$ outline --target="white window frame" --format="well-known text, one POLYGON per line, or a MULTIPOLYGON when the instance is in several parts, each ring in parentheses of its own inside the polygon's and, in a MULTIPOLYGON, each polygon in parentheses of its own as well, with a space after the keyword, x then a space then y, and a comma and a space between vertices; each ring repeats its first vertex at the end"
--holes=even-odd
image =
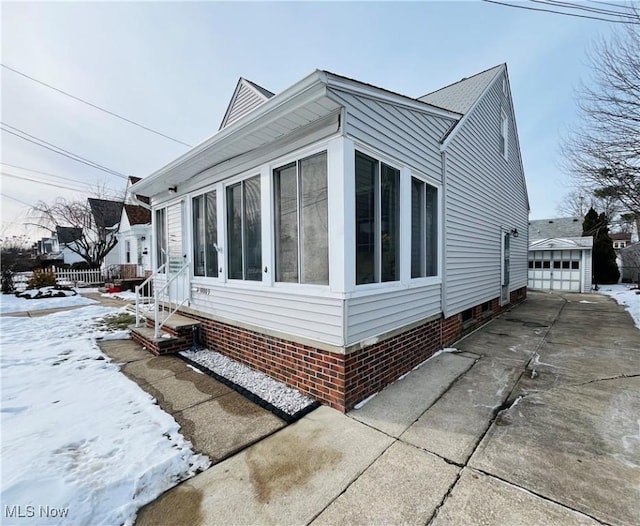
MULTIPOLYGON (((424 177, 414 172, 409 174, 409 198, 410 209, 412 202, 411 198, 412 186, 412 179, 415 179, 425 185, 429 185, 436 190, 436 209, 435 216, 437 221, 436 230, 436 273, 432 275, 413 277, 411 275, 411 257, 413 246, 412 247, 411 229, 411 219, 408 226, 409 260, 409 279, 413 282, 432 282, 436 280, 440 283, 442 249, 441 242, 441 234, 443 226, 442 204, 442 187, 428 180, 424 177)), ((423 235, 422 243, 426 256, 426 239, 423 235)), ((426 235, 426 210, 423 223, 424 232, 426 235)), ((422 205, 426 205, 426 187, 424 187, 425 192, 423 194, 425 201, 422 205)), ((421 261, 421 263, 426 269, 426 261, 421 261)), ((412 217, 410 212, 409 218, 412 217)))
MULTIPOLYGON (((220 230, 221 194, 223 189, 221 184, 215 184, 191 193, 188 195, 189 211, 189 252, 191 255, 192 265, 192 281, 198 281, 205 280, 207 281, 220 282, 223 277, 224 264, 221 247, 222 239, 220 230), (215 247, 218 254, 217 269, 217 276, 195 275, 195 259, 193 254, 195 247, 195 241, 194 237, 195 233, 193 222, 194 222, 194 213, 193 200, 199 197, 205 196, 211 192, 215 192, 216 214, 217 219, 216 224, 217 242, 215 247)), ((224 218, 226 221, 226 213, 224 218)), ((205 244, 206 242, 206 234, 205 236, 205 244)))
MULTIPOLYGON (((402 271, 403 249, 404 244, 402 222, 402 209, 403 165, 400 163, 355 142, 354 147, 354 193, 355 191, 355 157, 358 152, 373 159, 378 162, 378 183, 375 193, 376 208, 374 212, 375 233, 375 242, 374 247, 380 252, 374 255, 378 261, 375 262, 374 271, 379 280, 369 283, 357 284, 356 253, 356 249, 357 237, 353 241, 353 263, 355 271, 353 284, 356 291, 366 290, 370 288, 378 289, 382 287, 396 288, 402 286, 403 278, 402 271), (381 176, 382 172, 381 167, 382 163, 399 172, 398 190, 399 194, 398 221, 398 226, 399 232, 398 241, 399 245, 398 249, 399 257, 396 263, 398 270, 398 280, 382 281, 381 273, 382 271, 382 243, 380 230, 381 214, 381 207, 382 203, 380 194, 381 188, 381 176)), ((356 209, 354 201, 352 219, 355 223, 355 215, 356 209)))
MULTIPOLYGON (((315 153, 297 157, 293 160, 270 168, 271 188, 272 225, 272 233, 271 240, 273 249, 272 266, 274 273, 274 285, 307 286, 326 288, 330 286, 331 280, 329 250, 331 244, 328 219, 330 211, 327 203, 327 275, 328 279, 326 284, 315 284, 302 282, 302 271, 301 222, 301 198, 300 187, 301 181, 300 162, 315 156, 325 154, 326 166, 327 192, 327 201, 329 200, 329 153, 327 149, 321 149, 315 153), (295 164, 296 172, 296 195, 297 217, 297 250, 298 282, 278 281, 276 272, 277 264, 277 234, 275 225, 276 199, 276 190, 275 179, 276 171, 293 164, 295 164)), ((270 167, 275 164, 271 163, 270 167)))
POLYGON ((231 178, 222 185, 222 198, 224 202, 223 210, 224 216, 224 240, 225 254, 223 258, 225 262, 225 281, 231 282, 235 284, 241 284, 248 287, 265 283, 265 273, 263 272, 264 262, 264 229, 265 213, 264 206, 265 202, 264 197, 265 192, 263 172, 260 166, 231 178), (242 183, 257 176, 260 183, 260 208, 261 230, 261 280, 246 280, 245 273, 244 212, 244 187, 242 183), (243 223, 242 234, 242 256, 243 278, 231 278, 228 259, 229 255, 228 224, 228 206, 227 189, 240 183, 242 186, 242 219, 243 223))
POLYGON ((508 115, 504 109, 501 110, 500 133, 500 140, 502 155, 506 161, 508 158, 508 152, 509 122, 508 115))

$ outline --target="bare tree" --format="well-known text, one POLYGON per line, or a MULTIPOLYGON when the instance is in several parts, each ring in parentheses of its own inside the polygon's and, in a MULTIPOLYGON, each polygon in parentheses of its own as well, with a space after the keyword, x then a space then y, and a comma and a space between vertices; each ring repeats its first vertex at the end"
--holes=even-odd
POLYGON ((576 187, 568 192, 558 206, 557 209, 559 213, 565 216, 578 217, 582 218, 592 208, 603 211, 608 218, 616 218, 622 212, 620 203, 617 198, 607 195, 599 195, 589 188, 583 186, 581 187, 576 187))
MULTIPOLYGON (((40 200, 31 210, 30 214, 36 225, 54 232, 59 226, 74 229, 73 241, 66 245, 68 249, 82 257, 91 268, 99 268, 106 255, 117 244, 117 225, 113 226, 113 221, 106 221, 107 211, 91 205, 87 199, 69 200, 59 197, 52 205, 40 200)), ((113 201, 95 200, 109 203, 113 201)))
MULTIPOLYGON (((592 83, 581 87, 578 93, 578 103, 582 118, 580 127, 574 130, 563 146, 567 167, 579 186, 619 201, 621 210, 634 215, 640 222, 640 25, 628 24, 617 31, 609 41, 603 40, 599 41, 589 56, 593 77, 592 83)), ((628 9, 640 24, 640 11, 632 4, 628 9)))

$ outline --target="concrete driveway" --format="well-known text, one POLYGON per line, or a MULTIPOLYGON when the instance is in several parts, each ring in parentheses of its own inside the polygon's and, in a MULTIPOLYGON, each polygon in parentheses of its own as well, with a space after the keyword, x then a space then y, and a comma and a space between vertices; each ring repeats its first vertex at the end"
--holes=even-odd
POLYGON ((141 510, 136 525, 222 524, 286 524, 581 525, 640 525, 640 334, 627 313, 608 297, 596 295, 559 295, 530 293, 529 299, 456 344, 457 352, 439 355, 377 395, 362 408, 345 415, 323 407, 169 491, 141 510))

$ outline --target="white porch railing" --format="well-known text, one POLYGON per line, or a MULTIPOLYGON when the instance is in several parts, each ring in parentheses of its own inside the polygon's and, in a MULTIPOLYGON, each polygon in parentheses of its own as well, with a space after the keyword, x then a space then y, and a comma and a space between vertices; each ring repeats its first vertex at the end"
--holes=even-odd
POLYGON ((161 329, 172 315, 189 300, 189 296, 183 288, 191 286, 184 278, 188 276, 189 263, 185 262, 175 274, 169 274, 169 278, 161 286, 156 286, 159 276, 167 276, 168 266, 166 262, 161 266, 141 284, 135 287, 136 295, 136 327, 140 327, 142 318, 150 315, 153 307, 154 323, 154 338, 158 338, 161 329))
POLYGON ((81 282, 85 284, 98 284, 103 283, 102 273, 100 269, 80 270, 63 269, 55 267, 52 268, 56 277, 56 282, 61 283, 68 282, 74 285, 74 286, 81 282))

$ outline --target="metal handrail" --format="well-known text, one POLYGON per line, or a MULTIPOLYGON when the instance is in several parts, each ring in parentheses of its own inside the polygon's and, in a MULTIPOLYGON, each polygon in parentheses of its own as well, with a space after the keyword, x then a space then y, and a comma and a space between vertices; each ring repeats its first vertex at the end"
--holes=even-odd
POLYGON ((154 278, 156 277, 166 269, 167 263, 165 262, 140 284, 135 286, 136 300, 136 327, 140 327, 140 322, 141 318, 140 311, 141 300, 143 300, 143 304, 148 305, 149 302, 144 302, 144 300, 155 299, 155 294, 152 294, 152 296, 141 296, 139 291, 144 291, 145 287, 149 286, 150 283, 152 287, 154 278))
POLYGON ((154 309, 155 319, 154 338, 158 338, 160 329, 161 329, 172 315, 183 305, 188 301, 188 297, 184 298, 181 302, 173 307, 173 302, 171 301, 170 286, 185 270, 189 268, 189 263, 185 262, 175 275, 174 275, 167 281, 158 290, 154 290, 154 309), (167 294, 169 310, 168 315, 159 322, 159 308, 160 298, 166 290, 167 294))

